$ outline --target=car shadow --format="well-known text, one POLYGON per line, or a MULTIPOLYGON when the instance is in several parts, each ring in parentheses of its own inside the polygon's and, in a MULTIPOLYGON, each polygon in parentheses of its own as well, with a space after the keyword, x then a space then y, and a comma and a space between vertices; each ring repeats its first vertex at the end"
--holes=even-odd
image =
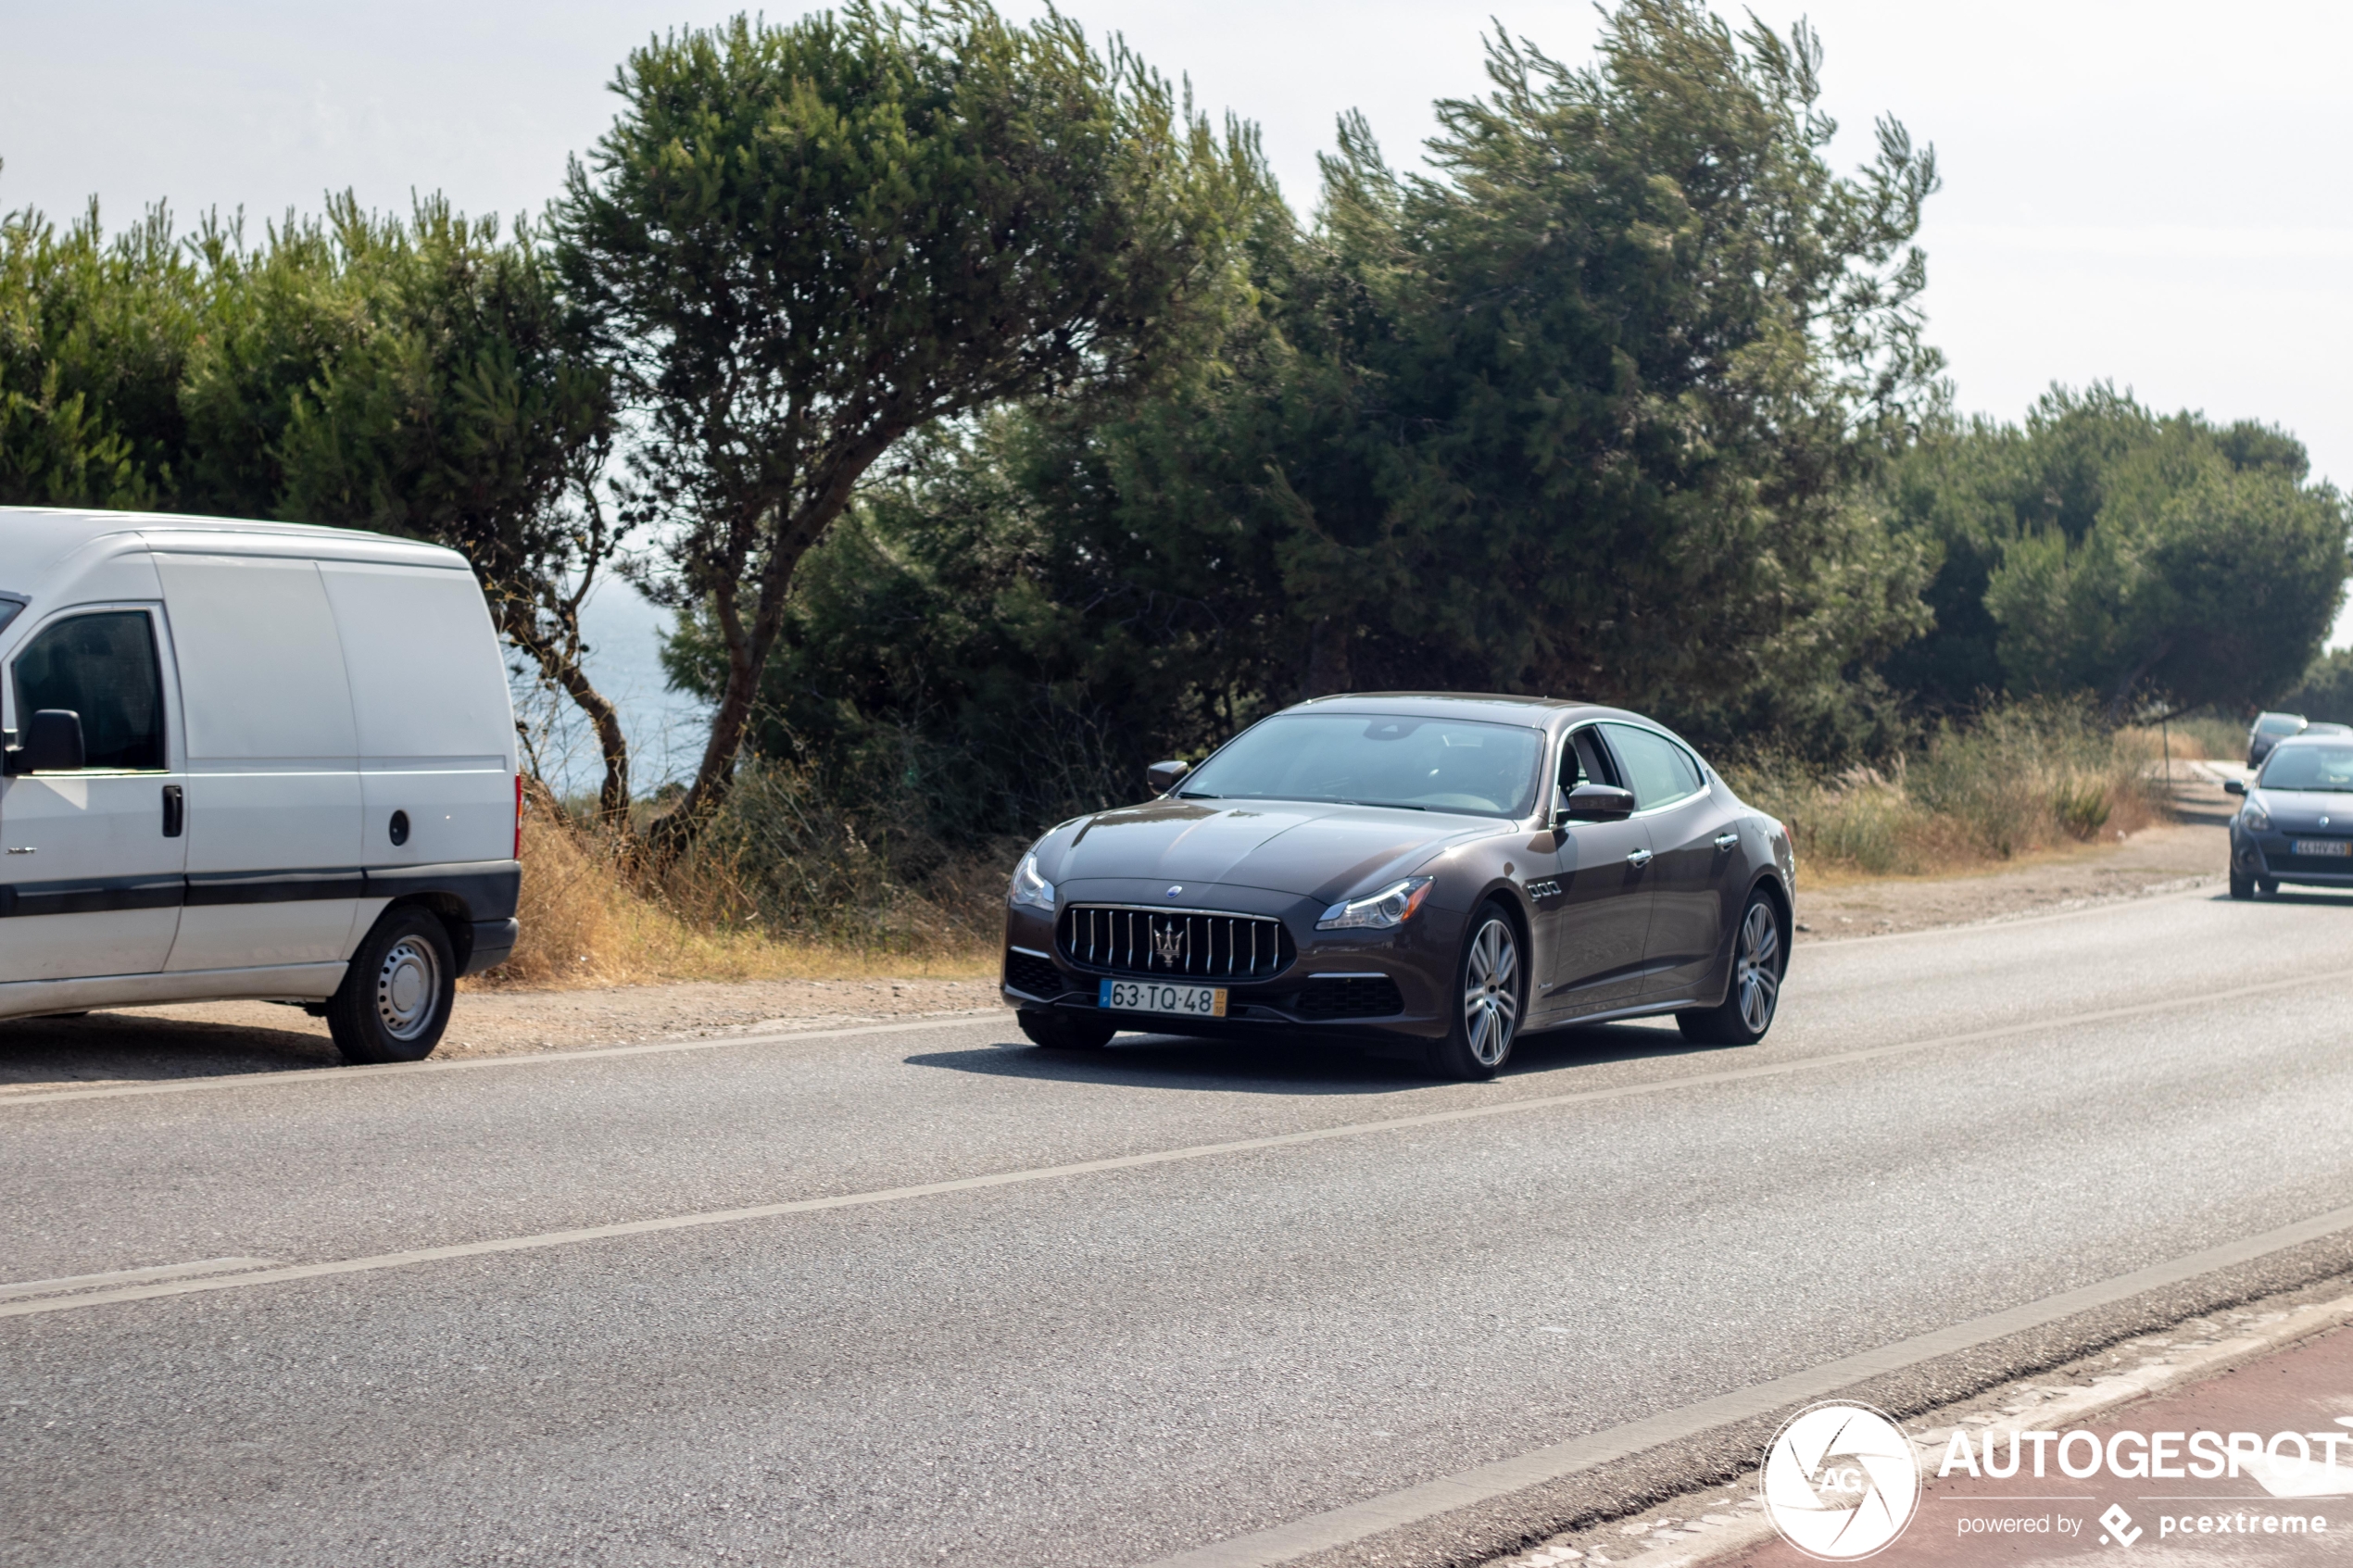
POLYGON ((343 1060, 330 1041, 318 1033, 148 1016, 121 1011, 95 1011, 78 1017, 42 1017, 0 1022, 0 1090, 69 1087, 79 1084, 142 1082, 335 1066, 343 1060))
MULTIPOLYGON (((1387 1042, 1340 1041, 1303 1034, 1269 1033, 1264 1039, 1241 1040, 1156 1035, 1125 1035, 1101 1050, 1051 1050, 1013 1037, 1001 1045, 913 1054, 903 1059, 907 1064, 997 1077, 1117 1085, 1126 1087, 1285 1095, 1360 1096, 1403 1093, 1448 1082, 1431 1077, 1411 1047, 1387 1042)), ((1719 1048, 1692 1045, 1671 1029, 1618 1024, 1562 1029, 1527 1035, 1517 1042, 1503 1080, 1523 1079, 1574 1068, 1687 1055, 1719 1048)))
MULTIPOLYGON (((2296 887, 2284 885, 2275 894, 2258 894, 2257 902, 2293 904, 2307 907, 2328 907, 2353 910, 2353 889, 2341 890, 2312 887, 2296 887)), ((2228 893, 2224 891, 2215 895, 2215 902, 2233 902, 2228 893)))

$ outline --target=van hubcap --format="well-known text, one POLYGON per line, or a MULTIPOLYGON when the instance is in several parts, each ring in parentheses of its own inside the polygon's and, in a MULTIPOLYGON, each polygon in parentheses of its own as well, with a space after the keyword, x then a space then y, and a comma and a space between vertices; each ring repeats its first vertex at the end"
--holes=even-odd
POLYGON ((438 961, 431 947, 415 938, 403 938, 391 947, 380 970, 376 988, 376 1003, 381 1022, 387 1033, 396 1039, 412 1039, 423 1032, 432 1022, 438 994, 438 961))

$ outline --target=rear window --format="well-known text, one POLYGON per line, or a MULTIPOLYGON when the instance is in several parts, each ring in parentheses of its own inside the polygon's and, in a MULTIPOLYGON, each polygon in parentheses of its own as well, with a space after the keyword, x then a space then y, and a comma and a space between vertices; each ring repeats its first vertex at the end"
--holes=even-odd
POLYGON ((2295 733, 2302 726, 2303 721, 2296 717, 2284 715, 2266 715, 2259 719, 2256 728, 2259 734, 2278 735, 2295 733))

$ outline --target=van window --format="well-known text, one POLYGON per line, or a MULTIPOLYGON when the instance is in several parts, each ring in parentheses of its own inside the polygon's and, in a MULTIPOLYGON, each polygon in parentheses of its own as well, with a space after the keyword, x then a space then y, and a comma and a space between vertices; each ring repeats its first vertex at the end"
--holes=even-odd
POLYGON ((1652 732, 1609 722, 1603 725, 1611 747, 1624 766, 1639 810, 1647 810, 1694 796, 1705 787, 1696 764, 1681 748, 1652 732))
POLYGON ((114 770, 163 770, 167 765, 159 668, 151 622, 145 611, 101 611, 67 618, 42 629, 17 657, 13 668, 18 721, 20 729, 38 709, 70 709, 80 714, 88 768, 114 770))

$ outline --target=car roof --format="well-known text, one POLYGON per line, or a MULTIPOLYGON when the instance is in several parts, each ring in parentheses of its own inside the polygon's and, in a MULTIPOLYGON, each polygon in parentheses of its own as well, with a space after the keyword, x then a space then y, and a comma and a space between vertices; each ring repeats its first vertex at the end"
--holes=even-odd
POLYGON ((1285 713, 1320 712, 1378 714, 1422 718, 1446 718, 1550 729, 1588 718, 1623 719, 1655 728, 1655 721, 1623 709, 1566 699, 1498 694, 1410 692, 1355 693, 1313 698, 1281 710, 1285 713))
POLYGON ((2351 733, 2342 726, 2335 726, 2331 729, 2318 732, 2309 731, 2284 737, 2275 743, 2274 751, 2284 748, 2326 745, 2333 743, 2342 745, 2351 733))

